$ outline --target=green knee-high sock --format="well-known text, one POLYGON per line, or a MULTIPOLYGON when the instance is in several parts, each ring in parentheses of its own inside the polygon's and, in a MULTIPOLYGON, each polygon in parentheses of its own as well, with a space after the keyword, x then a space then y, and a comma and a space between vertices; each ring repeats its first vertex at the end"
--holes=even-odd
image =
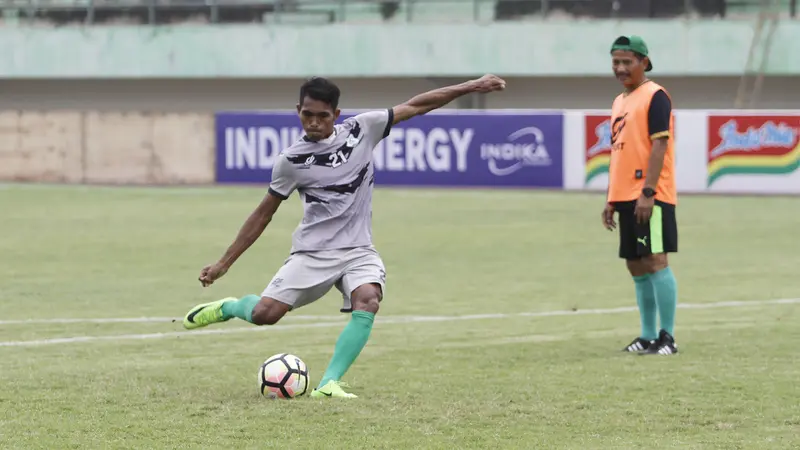
POLYGON ((651 277, 655 291, 657 304, 661 323, 661 328, 667 331, 670 335, 674 336, 674 327, 677 304, 677 283, 671 268, 667 267, 651 275, 651 277))
POLYGON ((658 338, 657 321, 657 305, 655 291, 651 279, 651 275, 644 275, 642 276, 633 276, 634 280, 638 307, 639 307, 641 327, 641 338, 649 340, 654 340, 658 338))
POLYGON ((260 296, 250 294, 243 297, 236 301, 226 301, 221 307, 224 319, 228 319, 235 317, 246 321, 252 323, 252 312, 257 303, 260 301, 260 296))
POLYGON ((333 356, 319 384, 318 388, 322 387, 331 380, 339 381, 356 359, 367 342, 374 322, 375 314, 364 311, 357 310, 352 312, 351 319, 341 333, 336 343, 333 356))

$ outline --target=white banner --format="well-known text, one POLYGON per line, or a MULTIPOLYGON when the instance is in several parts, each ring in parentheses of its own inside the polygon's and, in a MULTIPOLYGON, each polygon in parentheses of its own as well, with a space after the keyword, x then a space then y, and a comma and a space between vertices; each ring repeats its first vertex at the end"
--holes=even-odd
MULTIPOLYGON (((721 193, 800 193, 800 111, 675 110, 675 148, 677 188, 679 192, 694 193, 714 192, 721 193)), ((610 156, 610 111, 565 111, 564 134, 564 189, 605 191, 608 181, 608 163, 610 156)))

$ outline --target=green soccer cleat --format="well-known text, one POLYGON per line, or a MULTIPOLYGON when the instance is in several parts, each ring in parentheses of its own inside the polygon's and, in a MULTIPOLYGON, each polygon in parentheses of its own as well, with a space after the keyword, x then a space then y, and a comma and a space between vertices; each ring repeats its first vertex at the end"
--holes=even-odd
POLYGON ((223 304, 230 301, 238 301, 233 296, 209 303, 200 304, 191 309, 184 318, 183 323, 185 329, 194 329, 204 327, 213 323, 225 322, 231 318, 223 318, 222 307, 223 304))
POLYGON ((347 384, 339 381, 331 380, 323 386, 321 388, 315 389, 311 392, 310 397, 315 398, 324 398, 328 397, 341 398, 358 398, 355 394, 348 393, 343 390, 342 387, 349 387, 347 384))

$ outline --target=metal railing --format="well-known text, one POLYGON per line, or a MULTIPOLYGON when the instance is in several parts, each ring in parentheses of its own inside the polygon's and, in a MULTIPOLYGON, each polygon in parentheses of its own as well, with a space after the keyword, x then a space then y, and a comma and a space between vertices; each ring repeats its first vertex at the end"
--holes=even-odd
MULTIPOLYGON (((61 25, 72 23, 91 24, 110 21, 126 21, 154 25, 196 21, 216 23, 281 22, 311 24, 346 22, 485 22, 557 16, 595 18, 649 18, 757 16, 761 11, 762 0, 320 0, 0 0, 0 8, 5 23, 12 22, 23 23, 29 20, 51 22, 61 25)), ((772 13, 789 18, 797 18, 798 0, 775 0, 772 13)))

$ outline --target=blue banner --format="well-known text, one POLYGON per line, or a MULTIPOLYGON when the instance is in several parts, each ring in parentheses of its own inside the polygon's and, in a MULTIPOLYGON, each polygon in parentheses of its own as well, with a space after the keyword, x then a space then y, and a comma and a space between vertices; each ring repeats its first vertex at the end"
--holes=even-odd
MULTIPOLYGON (((394 126, 390 134, 374 150, 373 158, 376 171, 376 184, 403 186, 505 186, 563 188, 563 114, 470 112, 466 113, 438 112, 420 116, 394 126)), ((271 176, 271 168, 278 154, 302 136, 303 131, 296 113, 225 112, 216 114, 216 180, 220 183, 269 183, 271 176)), ((354 114, 342 114, 341 121, 354 114)))

